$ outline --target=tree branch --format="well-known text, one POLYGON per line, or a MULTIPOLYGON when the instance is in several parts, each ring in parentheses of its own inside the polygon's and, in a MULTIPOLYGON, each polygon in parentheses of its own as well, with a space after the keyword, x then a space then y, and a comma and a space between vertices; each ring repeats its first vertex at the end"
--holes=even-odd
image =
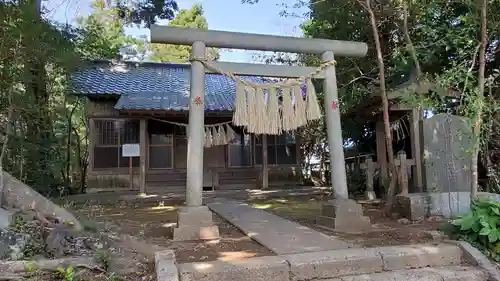
POLYGON ((409 34, 408 21, 408 15, 409 13, 408 8, 406 3, 403 3, 403 10, 404 14, 403 29, 404 36, 407 43, 407 48, 412 57, 417 74, 417 79, 421 78, 422 72, 418 58, 417 54, 409 34))

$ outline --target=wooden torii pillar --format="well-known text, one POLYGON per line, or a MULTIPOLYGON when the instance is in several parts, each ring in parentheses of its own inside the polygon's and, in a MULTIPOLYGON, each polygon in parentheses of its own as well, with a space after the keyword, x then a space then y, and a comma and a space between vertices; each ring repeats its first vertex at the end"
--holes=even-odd
MULTIPOLYGON (((158 43, 184 45, 192 45, 192 55, 196 58, 204 58, 207 47, 312 54, 320 55, 323 61, 329 61, 334 59, 334 55, 345 56, 366 56, 368 46, 364 43, 321 39, 314 39, 254 34, 172 27, 153 25, 150 30, 151 43, 158 43)), ((174 231, 174 240, 209 239, 217 237, 219 232, 211 222, 211 214, 207 207, 202 205, 204 130, 204 97, 205 73, 210 71, 204 68, 203 62, 194 60, 191 65, 190 96, 188 135, 186 198, 186 206, 179 210, 178 226, 174 231)), ((326 120, 329 149, 332 188, 335 194, 336 199, 348 199, 347 182, 346 177, 341 128, 340 112, 337 108, 338 100, 338 95, 335 71, 335 66, 328 66, 324 72, 314 78, 324 78, 324 103, 326 110, 326 120)), ((219 62, 209 62, 219 69, 238 75, 291 78, 295 78, 311 73, 315 68, 308 67, 219 62)))

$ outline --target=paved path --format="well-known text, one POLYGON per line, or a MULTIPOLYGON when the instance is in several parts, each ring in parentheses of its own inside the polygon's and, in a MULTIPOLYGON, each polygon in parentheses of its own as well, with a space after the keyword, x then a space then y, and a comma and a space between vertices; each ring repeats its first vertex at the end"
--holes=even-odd
POLYGON ((278 255, 285 254, 332 250, 349 248, 349 244, 345 242, 306 227, 263 210, 257 209, 243 203, 221 199, 217 199, 216 202, 207 204, 210 209, 225 219, 258 242, 271 250, 278 255))

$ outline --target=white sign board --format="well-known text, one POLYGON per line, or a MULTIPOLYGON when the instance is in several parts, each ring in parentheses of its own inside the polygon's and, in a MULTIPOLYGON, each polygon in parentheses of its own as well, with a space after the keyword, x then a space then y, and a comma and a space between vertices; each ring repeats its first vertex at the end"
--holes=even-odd
POLYGON ((138 144, 123 144, 122 147, 122 156, 125 157, 139 157, 140 155, 140 145, 138 144))

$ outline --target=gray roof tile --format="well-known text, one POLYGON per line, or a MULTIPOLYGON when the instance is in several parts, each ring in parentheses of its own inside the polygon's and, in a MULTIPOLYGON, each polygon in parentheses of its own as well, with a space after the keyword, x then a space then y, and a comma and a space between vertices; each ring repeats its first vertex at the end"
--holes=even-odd
MULTIPOLYGON (((167 110, 187 110, 190 85, 190 66, 185 64, 155 63, 146 63, 128 62, 112 63, 108 61, 92 61, 74 71, 70 76, 70 84, 69 93, 77 95, 90 95, 94 96, 105 95, 120 95, 119 101, 115 104, 115 108, 122 109, 167 110)), ((223 75, 215 74, 206 74, 205 91, 205 111, 227 111, 233 109, 235 94, 235 82, 223 75)), ((260 77, 243 77, 255 82, 262 83, 267 79, 260 77)))

